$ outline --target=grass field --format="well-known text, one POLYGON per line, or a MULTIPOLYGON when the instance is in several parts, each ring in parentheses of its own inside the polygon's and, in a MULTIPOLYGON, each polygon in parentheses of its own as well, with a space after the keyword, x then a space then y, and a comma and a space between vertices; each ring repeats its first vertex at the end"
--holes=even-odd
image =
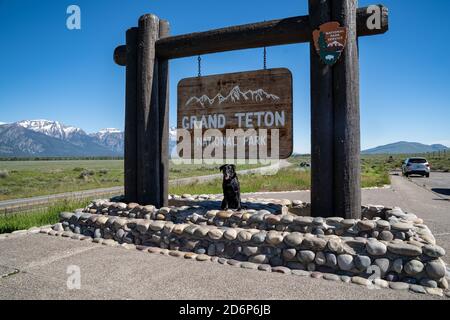
POLYGON ((47 208, 43 208, 27 212, 8 215, 0 215, 0 234, 5 233, 9 233, 18 230, 24 230, 33 227, 54 224, 59 221, 59 213, 66 211, 72 211, 79 208, 85 207, 88 203, 88 201, 62 201, 54 204, 47 208))
MULTIPOLYGON (((308 156, 300 156, 294 157, 288 160, 295 166, 283 169, 274 175, 269 176, 253 174, 240 176, 241 192, 246 193, 253 192, 309 190, 311 185, 310 169, 299 168, 300 163, 305 162, 309 163, 310 159, 308 156)), ((381 187, 390 184, 389 173, 381 164, 373 165, 370 162, 362 165, 362 187, 381 187)), ((219 194, 222 192, 221 179, 206 183, 198 184, 193 184, 182 186, 171 187, 170 192, 174 194, 219 194)))
MULTIPOLYGON (((54 161, 0 161, 0 200, 30 197, 34 196, 117 186, 123 186, 123 160, 59 160, 54 161)), ((240 177, 243 192, 276 191, 282 191, 310 189, 310 174, 308 170, 299 170, 299 165, 303 162, 310 163, 310 156, 296 156, 288 159, 295 167, 282 170, 274 176, 249 175, 240 177)), ((370 156, 362 155, 362 187, 374 187, 389 184, 389 171, 401 168, 402 161, 409 155, 378 155, 370 156)), ((179 178, 192 177, 219 173, 219 165, 175 165, 171 163, 169 178, 171 180, 179 178)), ((169 192, 178 194, 221 193, 221 181, 214 181, 207 183, 171 187, 169 192)), ((434 170, 450 170, 450 156, 429 155, 423 155, 429 160, 434 170)), ((257 167, 260 165, 238 165, 238 171, 257 167)))
MULTIPOLYGON (((65 160, 63 161, 0 161, 0 201, 4 200, 37 196, 67 192, 119 186, 123 185, 123 160, 65 160)), ((169 180, 180 178, 214 174, 219 172, 219 165, 176 165, 171 163, 169 175, 169 180)), ((261 165, 239 165, 240 170, 258 167, 261 165)))

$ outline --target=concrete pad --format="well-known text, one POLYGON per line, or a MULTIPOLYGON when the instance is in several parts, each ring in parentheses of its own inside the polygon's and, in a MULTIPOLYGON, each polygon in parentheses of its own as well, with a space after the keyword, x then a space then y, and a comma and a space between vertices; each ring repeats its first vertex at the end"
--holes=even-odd
POLYGON ((392 290, 370 290, 364 287, 354 285, 273 273, 265 273, 255 270, 249 270, 213 263, 207 263, 131 250, 101 246, 73 240, 42 235, 28 235, 20 240, 25 249, 30 246, 45 247, 50 241, 53 251, 50 258, 34 256, 35 261, 20 261, 21 267, 20 273, 0 279, 0 299, 214 299, 345 299, 433 299, 440 298, 426 295, 418 295, 406 292, 396 292, 392 290), (67 289, 67 267, 72 265, 79 266, 81 274, 81 290, 71 290, 67 289))

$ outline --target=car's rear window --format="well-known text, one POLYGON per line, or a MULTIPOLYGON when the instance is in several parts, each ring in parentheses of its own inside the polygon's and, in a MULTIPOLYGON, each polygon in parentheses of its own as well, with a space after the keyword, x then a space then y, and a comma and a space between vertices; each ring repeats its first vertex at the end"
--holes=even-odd
POLYGON ((427 163, 427 160, 425 159, 411 159, 410 158, 409 163, 418 164, 423 164, 427 163))

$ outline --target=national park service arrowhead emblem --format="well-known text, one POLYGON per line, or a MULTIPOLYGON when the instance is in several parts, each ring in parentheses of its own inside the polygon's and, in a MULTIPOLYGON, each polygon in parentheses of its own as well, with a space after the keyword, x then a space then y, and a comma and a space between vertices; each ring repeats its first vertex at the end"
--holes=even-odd
POLYGON ((331 66, 335 64, 339 59, 346 45, 347 39, 347 28, 340 26, 339 22, 329 22, 320 26, 319 29, 314 30, 313 35, 314 44, 317 51, 322 61, 327 65, 331 66))

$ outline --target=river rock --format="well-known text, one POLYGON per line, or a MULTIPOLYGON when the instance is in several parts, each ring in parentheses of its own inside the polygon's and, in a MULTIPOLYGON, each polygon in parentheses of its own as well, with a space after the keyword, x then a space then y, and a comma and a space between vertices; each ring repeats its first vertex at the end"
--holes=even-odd
POLYGON ((368 287, 372 284, 370 280, 357 276, 353 276, 355 277, 352 277, 351 281, 356 284, 363 286, 367 286, 368 287))
POLYGON ((251 256, 259 253, 260 249, 259 247, 253 246, 243 246, 242 248, 242 252, 247 256, 251 256))
POLYGON ((297 251, 296 253, 296 249, 284 249, 283 251, 283 255, 284 259, 288 261, 292 260, 296 257, 297 251))
POLYGON ((258 270, 265 272, 271 272, 272 270, 271 271, 272 267, 270 265, 266 264, 262 264, 258 266, 258 270))
POLYGON ((261 244, 265 242, 266 236, 266 232, 261 231, 261 232, 256 233, 252 235, 251 241, 256 244, 261 244))
POLYGON ((446 275, 446 271, 445 264, 440 260, 433 260, 435 261, 431 261, 426 264, 426 271, 429 277, 434 280, 438 280, 442 278, 446 275))
POLYGON ((260 264, 268 264, 269 262, 269 257, 267 255, 261 254, 256 254, 258 255, 250 256, 248 260, 253 263, 260 264))
POLYGON ((323 274, 323 278, 326 280, 333 281, 341 281, 340 277, 338 275, 329 273, 325 273, 327 274, 323 274))
POLYGON ((327 261, 324 253, 322 252, 318 252, 317 254, 316 252, 315 260, 314 260, 316 264, 320 266, 325 265, 327 261))
POLYGON ((414 284, 410 284, 410 285, 409 289, 413 292, 421 294, 426 294, 426 289, 422 286, 414 284))
POLYGON ((75 214, 71 212, 61 212, 59 215, 60 220, 64 220, 67 221, 71 219, 71 217, 75 214))
POLYGON ((279 224, 281 219, 280 216, 274 215, 271 214, 271 215, 266 216, 265 218, 266 222, 270 225, 275 225, 279 224))
POLYGON ((236 230, 232 228, 227 228, 229 229, 226 229, 223 235, 225 239, 232 241, 236 239, 237 237, 237 232, 236 230))
POLYGON ((160 231, 164 228, 165 224, 165 221, 151 221, 149 228, 153 231, 158 232, 156 231, 160 231))
POLYGON ((422 251, 423 249, 423 253, 430 257, 434 258, 438 258, 443 257, 446 253, 444 249, 442 247, 435 245, 428 244, 428 245, 423 246, 422 251))
POLYGON ((247 242, 251 240, 252 236, 253 235, 249 232, 245 230, 243 230, 238 233, 237 238, 240 242, 247 242))
POLYGON ((300 216, 296 216, 293 220, 293 224, 295 225, 308 226, 312 224, 313 222, 313 218, 311 217, 300 216))
POLYGON ((381 276, 383 276, 388 272, 390 265, 390 260, 386 258, 379 258, 374 261, 374 264, 379 267, 381 274, 381 276))
POLYGON ((382 231, 379 236, 380 240, 381 240, 389 242, 393 240, 394 238, 394 234, 393 236, 392 232, 388 231, 382 231))
POLYGON ((356 225, 358 229, 358 230, 363 231, 371 231, 376 228, 376 224, 374 221, 368 220, 359 220, 356 225))
POLYGON ((283 237, 282 233, 275 231, 269 231, 267 234, 266 238, 266 242, 272 245, 276 245, 274 246, 281 244, 283 241, 283 237))
POLYGON ((323 251, 323 250, 327 245, 327 241, 323 239, 315 237, 309 237, 311 238, 307 238, 303 239, 301 246, 302 249, 316 251, 323 251))
POLYGON ((389 288, 389 282, 385 280, 379 278, 375 278, 377 279, 374 279, 374 284, 380 288, 389 288))
POLYGON ((378 220, 376 223, 377 227, 382 230, 387 231, 389 231, 391 228, 391 226, 389 222, 385 220, 378 220))
POLYGON ((337 266, 337 258, 335 254, 331 253, 326 253, 326 265, 333 268, 337 266))
POLYGON ((411 260, 405 264, 404 269, 407 274, 411 276, 414 276, 422 272, 424 268, 424 267, 423 263, 417 260, 411 260))
POLYGON ((223 232, 219 229, 212 229, 208 231, 208 237, 213 240, 220 240, 223 236, 223 232))
POLYGON ((288 225, 292 223, 294 219, 294 216, 290 214, 287 214, 282 216, 280 222, 284 224, 288 225))
POLYGON ((397 255, 413 257, 420 256, 422 253, 422 249, 416 246, 404 243, 389 243, 388 246, 388 251, 397 255))
POLYGON ((344 246, 341 240, 339 239, 330 239, 328 242, 327 246, 330 251, 337 254, 342 254, 344 251, 344 246))
POLYGON ((359 255, 354 258, 354 262, 357 269, 362 272, 363 271, 367 270, 367 269, 371 264, 372 262, 369 256, 359 255))
MULTIPOLYGON (((136 229, 139 233, 144 234, 148 231, 150 225, 150 221, 143 220, 139 220, 136 224, 136 229)), ((98 220, 97 221, 98 223, 98 220)))
POLYGON ((212 258, 211 257, 205 254, 200 254, 196 256, 196 260, 199 261, 208 261, 212 258))
POLYGON ((354 267, 354 261, 353 256, 352 256, 348 254, 342 254, 341 256, 340 254, 337 258, 338 265, 341 270, 348 271, 352 270, 354 267))
POLYGON ((281 266, 276 266, 278 267, 272 267, 272 270, 270 271, 277 273, 287 274, 291 274, 291 270, 289 268, 281 266))
POLYGON ((442 297, 443 295, 443 290, 439 288, 425 288, 428 294, 442 297))
POLYGON ((207 254, 210 256, 215 256, 216 254, 216 246, 212 243, 210 244, 209 245, 207 250, 207 254))
POLYGON ((342 226, 347 229, 352 227, 356 224, 356 220, 354 219, 345 219, 341 221, 342 226))
POLYGON ((410 286, 408 283, 400 282, 390 282, 389 285, 390 288, 394 290, 408 290, 410 286))
POLYGON ((301 263, 306 264, 310 263, 310 262, 314 261, 315 257, 315 253, 313 251, 307 250, 301 250, 303 251, 299 251, 297 255, 297 258, 301 263))
POLYGON ((200 226, 194 230, 194 235, 199 238, 203 238, 207 236, 210 229, 202 226, 200 226))
POLYGON ((409 223, 400 222, 396 222, 396 223, 391 224, 391 228, 398 231, 405 232, 410 231, 408 230, 413 229, 413 225, 409 223))
POLYGON ((303 237, 301 233, 297 232, 292 232, 285 236, 283 240, 289 246, 295 247, 299 247, 301 244, 303 240, 303 237))
POLYGON ((373 241, 368 241, 366 245, 366 249, 369 254, 373 256, 381 256, 387 253, 387 246, 381 242, 376 240, 371 240, 373 241))
POLYGON ((438 287, 438 283, 435 281, 428 278, 424 278, 420 280, 420 285, 424 286, 425 287, 436 288, 438 287))

